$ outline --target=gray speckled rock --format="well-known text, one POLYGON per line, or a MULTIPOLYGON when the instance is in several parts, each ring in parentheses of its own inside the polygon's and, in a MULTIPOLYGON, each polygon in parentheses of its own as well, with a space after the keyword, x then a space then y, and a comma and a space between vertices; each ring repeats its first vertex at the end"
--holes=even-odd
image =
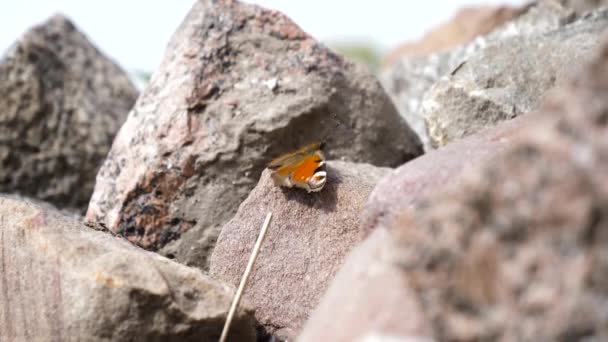
MULTIPOLYGON (((89 229, 80 222, 30 203, 0 196, 0 341, 218 341, 234 291, 229 286, 208 277, 199 270, 190 268, 151 252, 144 251, 123 239, 89 229)), ((254 321, 245 301, 237 312, 230 336, 230 341, 255 341, 254 321)))
POLYGON ((15 193, 47 201, 62 209, 76 210, 83 214, 94 188, 95 176, 110 148, 113 139, 139 94, 125 72, 95 48, 81 32, 65 17, 57 15, 28 31, 5 53, 0 61, 0 192, 15 193))
POLYGON ((525 37, 558 29, 575 19, 574 12, 555 3, 547 1, 542 3, 528 5, 525 12, 516 19, 506 23, 487 35, 477 38, 472 42, 447 52, 435 53, 424 56, 404 56, 389 69, 385 70, 380 76, 383 85, 399 109, 400 114, 406 119, 422 140, 427 150, 432 148, 424 117, 421 112, 421 105, 424 95, 438 80, 454 71, 465 61, 473 56, 485 47, 499 43, 506 39, 517 37, 525 37))
POLYGON ((390 169, 355 163, 332 161, 327 163, 328 181, 321 192, 309 194, 300 189, 288 189, 275 186, 267 170, 263 174, 260 182, 241 205, 236 215, 223 228, 211 258, 210 275, 237 286, 267 212, 273 212, 273 219, 243 297, 254 307, 257 320, 269 332, 281 338, 293 338, 299 331, 310 313, 326 290, 329 282, 341 266, 345 256, 364 236, 359 219, 362 208, 369 194, 379 179, 388 173, 390 169))
POLYGON ((384 166, 396 166, 424 152, 418 138, 402 119, 374 76, 329 50, 304 32, 283 14, 236 1, 201 1, 196 1, 187 17, 171 39, 164 60, 118 134, 108 158, 100 171, 87 215, 87 220, 101 223, 147 249, 157 250, 184 263, 204 268, 220 227, 235 214, 238 206, 256 184, 267 162, 285 152, 289 152, 315 140, 327 139, 327 158, 341 158, 384 166))
POLYGON ((590 57, 590 52, 598 45, 600 36, 608 27, 608 10, 601 10, 573 21, 552 31, 539 34, 517 36, 504 39, 488 46, 468 58, 459 68, 440 80, 424 95, 421 106, 421 114, 425 119, 432 145, 438 147, 476 132, 483 128, 537 109, 545 93, 572 72, 590 57))
POLYGON ((578 13, 585 13, 593 10, 597 8, 606 7, 608 6, 608 1, 604 0, 543 0, 546 1, 556 1, 561 4, 561 5, 574 10, 578 13))

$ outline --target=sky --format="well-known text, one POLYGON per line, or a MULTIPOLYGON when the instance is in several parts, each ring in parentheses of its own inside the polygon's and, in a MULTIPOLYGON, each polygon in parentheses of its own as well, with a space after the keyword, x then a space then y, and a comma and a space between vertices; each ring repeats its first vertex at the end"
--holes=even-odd
MULTIPOLYGON (((62 13, 71 19, 82 32, 99 48, 128 71, 153 71, 161 61, 167 42, 190 8, 195 0, 17 0, 2 0, 0 4, 2 19, 0 26, 0 54, 10 46, 30 27, 45 20, 55 13, 62 13)), ((307 32, 323 42, 352 41, 370 42, 382 53, 402 42, 418 39, 427 30, 441 22, 447 20, 462 6, 476 4, 521 4, 527 2, 522 0, 431 0, 421 1, 379 0, 245 0, 265 7, 279 10, 286 14, 307 32)))

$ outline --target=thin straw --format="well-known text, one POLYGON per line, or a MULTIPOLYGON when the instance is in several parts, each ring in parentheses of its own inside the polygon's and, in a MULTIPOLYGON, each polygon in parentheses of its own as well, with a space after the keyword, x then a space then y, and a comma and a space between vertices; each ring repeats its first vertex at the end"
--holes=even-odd
POLYGON ((240 301, 242 293, 245 287, 250 273, 254 263, 257 257, 259 250, 264 239, 272 216, 271 211, 267 215, 253 250, 244 273, 239 286, 235 295, 222 332, 219 342, 225 342, 227 337, 228 331, 235 312, 240 301))

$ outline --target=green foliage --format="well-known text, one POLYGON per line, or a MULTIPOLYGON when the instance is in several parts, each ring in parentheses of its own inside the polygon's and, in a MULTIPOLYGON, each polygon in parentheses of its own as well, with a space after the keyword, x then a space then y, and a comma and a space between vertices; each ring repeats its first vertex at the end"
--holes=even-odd
POLYGON ((152 72, 141 70, 142 69, 137 69, 135 70, 131 70, 129 73, 131 79, 134 83, 137 89, 141 90, 140 91, 144 89, 149 82, 151 77, 152 72))
POLYGON ((140 81, 144 83, 150 82, 149 81, 151 76, 151 72, 147 71, 139 70, 135 70, 133 73, 134 77, 135 77, 140 81))
POLYGON ((335 42, 329 44, 330 48, 351 60, 355 62, 358 62, 368 66, 372 71, 376 71, 380 64, 381 59, 379 51, 373 44, 364 42, 335 42))

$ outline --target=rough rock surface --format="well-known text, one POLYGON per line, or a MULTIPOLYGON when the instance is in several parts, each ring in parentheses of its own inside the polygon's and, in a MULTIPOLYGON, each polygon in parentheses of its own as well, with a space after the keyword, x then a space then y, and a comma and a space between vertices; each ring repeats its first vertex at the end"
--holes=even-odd
MULTIPOLYGON (((557 30, 575 19, 575 13, 553 2, 533 3, 521 9, 526 11, 515 19, 506 23, 487 35, 478 37, 472 42, 447 52, 432 53, 425 56, 404 56, 390 68, 386 69, 380 76, 383 85, 398 107, 401 114, 417 133, 428 151, 432 147, 424 119, 420 112, 423 95, 441 78, 456 70, 461 64, 487 46, 494 45, 508 38, 541 35, 546 32, 557 30)), ((507 45, 504 51, 509 51, 507 45)))
MULTIPOLYGON (((0 340, 5 341, 216 341, 219 337, 231 300, 233 292, 229 286, 205 276, 198 270, 189 268, 151 252, 144 251, 123 239, 89 229, 79 222, 62 216, 58 212, 45 210, 28 202, 0 197, 0 328, 0 340)), ((251 310, 239 309, 231 336, 231 341, 256 341, 251 310)))
POLYGON ((239 204, 256 184, 267 162, 282 153, 289 152, 315 140, 325 139, 328 147, 327 156, 383 166, 396 166, 422 153, 422 147, 415 134, 402 119, 374 76, 323 47, 282 14, 235 1, 201 1, 197 2, 172 38, 163 61, 117 136, 109 156, 98 175, 96 188, 87 215, 87 220, 101 223, 148 249, 156 250, 166 246, 161 253, 176 257, 180 262, 205 268, 220 226, 233 216, 239 204))
POLYGON ((298 333, 307 317, 327 288, 328 283, 338 270, 346 253, 363 237, 359 220, 360 213, 368 195, 380 177, 387 174, 390 170, 369 165, 335 161, 328 163, 328 182, 321 192, 309 194, 299 189, 280 188, 274 185, 267 171, 263 173, 258 185, 241 205, 235 217, 223 227, 211 260, 210 274, 219 279, 237 285, 243 272, 267 212, 273 212, 273 219, 250 278, 244 297, 253 305, 258 322, 266 328, 267 332, 282 338, 292 338, 298 333))
POLYGON ((599 42, 599 37, 608 27, 608 10, 601 10, 591 15, 582 17, 555 30, 541 34, 508 38, 488 46, 469 58, 447 76, 438 81, 424 96, 421 105, 421 115, 424 117, 432 145, 438 147, 476 132, 480 129, 537 109, 545 93, 562 80, 577 66, 582 65, 599 42))
MULTIPOLYGON (((401 296, 415 296, 418 306, 412 306, 414 323, 427 319, 434 339, 442 341, 518 340, 533 341, 607 340, 608 336, 608 282, 605 275, 608 267, 608 180, 605 176, 608 171, 608 39, 593 61, 554 93, 540 110, 535 122, 522 129, 514 144, 482 167, 468 173, 460 183, 446 193, 431 196, 412 207, 393 214, 389 229, 378 228, 364 244, 370 252, 383 250, 383 258, 376 258, 366 269, 354 268, 356 272, 371 273, 380 268, 378 280, 386 279, 386 270, 400 269, 407 286, 401 281, 376 283, 374 277, 360 277, 353 271, 338 276, 302 334, 306 341, 322 336, 323 318, 334 319, 342 316, 341 307, 332 303, 362 302, 362 297, 379 298, 370 290, 383 291, 394 286, 401 286, 401 296), (347 288, 354 279, 362 279, 369 284, 356 284, 369 291, 344 299, 339 290, 347 288), (392 238, 377 238, 385 232, 391 233, 392 238)), ((342 324, 342 329, 349 329, 351 321, 357 331, 365 331, 360 325, 364 318, 379 311, 378 307, 361 304, 357 312, 345 311, 352 318, 342 324)), ((365 258, 353 253, 344 264, 349 265, 365 258)), ((387 299, 383 312, 395 312, 387 299)), ((405 337, 411 336, 413 331, 397 332, 405 337)))
POLYGON ((591 11, 595 9, 604 7, 608 7, 608 1, 604 0, 544 0, 547 1, 556 1, 565 7, 570 8, 574 10, 578 13, 584 14, 585 13, 591 11))
POLYGON ((110 148, 113 138, 136 100, 138 93, 125 72, 95 48, 89 40, 65 17, 57 15, 25 33, 3 56, 0 63, 0 192, 15 193, 49 202, 62 209, 78 210, 83 214, 93 191, 96 174, 110 148))
POLYGON ((423 338, 432 336, 431 327, 413 291, 408 288, 408 283, 401 270, 393 261, 392 256, 394 240, 385 229, 377 229, 360 245, 351 252, 330 285, 320 304, 316 307, 297 339, 298 342, 329 341, 341 342, 352 341, 391 341, 432 342, 423 338), (389 339, 396 336, 403 338, 398 340, 389 339))
POLYGON ((513 144, 522 128, 527 126, 535 121, 536 115, 531 114, 500 123, 496 126, 487 128, 473 135, 426 154, 401 166, 379 182, 370 195, 362 216, 363 225, 367 233, 379 227, 387 228, 394 214, 413 207, 419 202, 430 196, 444 192, 449 188, 458 185, 463 174, 478 167, 494 157, 513 144))

